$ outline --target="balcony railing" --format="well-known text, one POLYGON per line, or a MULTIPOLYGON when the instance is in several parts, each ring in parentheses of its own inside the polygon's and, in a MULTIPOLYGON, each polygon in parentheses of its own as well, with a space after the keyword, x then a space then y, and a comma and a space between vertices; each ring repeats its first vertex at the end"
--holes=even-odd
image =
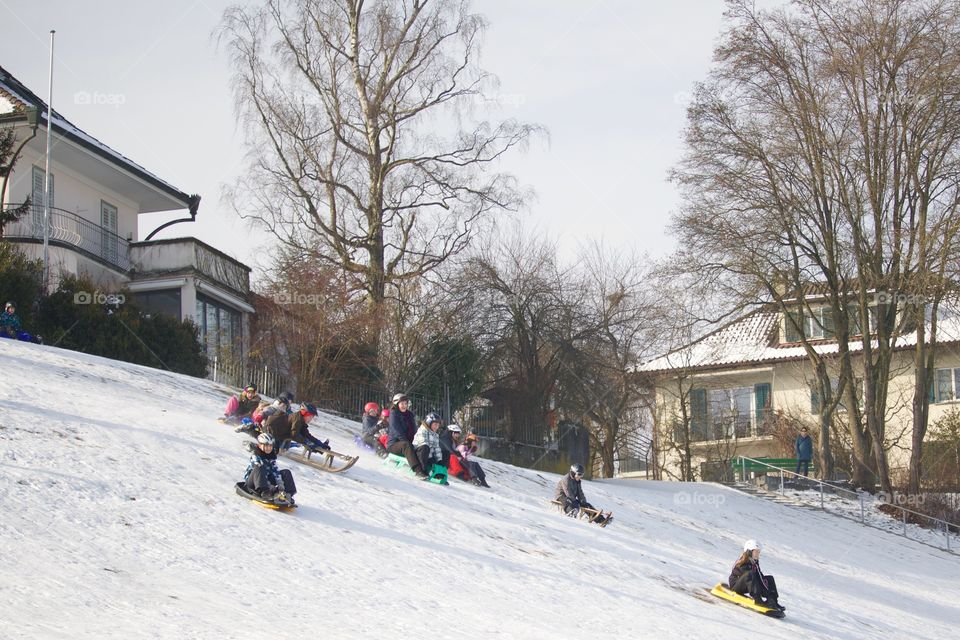
MULTIPOLYGON (((131 269, 129 242, 107 229, 71 212, 56 208, 50 208, 50 219, 49 242, 54 245, 69 248, 125 273, 131 269)), ((8 223, 3 230, 3 237, 9 240, 43 241, 44 210, 43 206, 33 206, 16 222, 8 223)), ((6 205, 12 208, 18 205, 6 205)))

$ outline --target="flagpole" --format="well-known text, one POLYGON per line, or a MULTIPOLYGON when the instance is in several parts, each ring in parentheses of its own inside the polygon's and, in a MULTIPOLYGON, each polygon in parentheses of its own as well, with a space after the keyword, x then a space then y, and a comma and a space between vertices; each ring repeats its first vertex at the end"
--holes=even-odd
POLYGON ((44 292, 49 294, 49 251, 50 203, 51 158, 52 148, 52 136, 51 127, 52 117, 53 83, 54 43, 55 30, 50 30, 50 52, 48 98, 45 167, 44 188, 43 196, 44 200, 43 254, 43 263, 44 267, 43 278, 43 284, 44 292))

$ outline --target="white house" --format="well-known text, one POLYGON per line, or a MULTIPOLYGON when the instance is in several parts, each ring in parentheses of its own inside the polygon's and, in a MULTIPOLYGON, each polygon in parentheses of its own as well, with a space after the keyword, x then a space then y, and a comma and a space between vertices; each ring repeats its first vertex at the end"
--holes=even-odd
MULTIPOLYGON (((655 427, 656 449, 665 479, 679 477, 683 443, 688 441, 694 476, 711 479, 719 477, 734 457, 793 457, 783 446, 790 446, 795 433, 778 434, 777 415, 786 415, 810 426, 813 433, 818 423, 819 399, 813 390, 813 369, 793 325, 776 308, 768 307, 752 312, 683 347, 642 364, 638 370, 656 391, 655 427), (678 435, 683 427, 688 436, 678 435)), ((888 394, 886 441, 891 473, 898 479, 906 476, 911 446, 914 380, 913 351, 918 333, 903 333, 895 343, 888 394)), ((933 387, 930 391, 930 425, 952 408, 960 408, 960 316, 945 312, 939 324, 938 354, 933 387)), ((829 375, 834 376, 831 355, 838 353, 838 344, 833 335, 829 306, 808 296, 813 313, 801 313, 804 332, 813 348, 827 360, 829 375)), ((853 336, 849 344, 856 372, 862 369, 860 336, 853 336)), ((837 409, 841 421, 847 414, 842 404, 837 409)))
POLYGON ((100 288, 97 293, 109 293, 125 286, 145 311, 193 319, 200 328, 209 357, 233 361, 242 360, 249 345, 249 315, 255 311, 249 303, 249 267, 206 244, 190 237, 162 240, 138 237, 138 216, 156 212, 185 211, 184 223, 194 220, 201 197, 185 193, 83 131, 53 110, 52 119, 51 181, 48 195, 44 195, 47 104, 0 66, 0 128, 13 128, 16 138, 13 154, 14 171, 0 183, 0 201, 5 207, 31 201, 29 212, 3 229, 4 240, 17 243, 32 258, 43 258, 44 208, 49 198, 49 263, 52 289, 61 273, 89 276, 100 288))

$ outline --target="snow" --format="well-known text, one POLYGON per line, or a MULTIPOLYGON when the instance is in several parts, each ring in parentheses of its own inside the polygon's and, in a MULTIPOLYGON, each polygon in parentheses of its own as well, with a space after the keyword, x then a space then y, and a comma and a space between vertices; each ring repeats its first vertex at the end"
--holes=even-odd
MULTIPOLYGON (((959 557, 825 513, 778 504, 716 485, 617 480, 585 482, 584 489, 592 503, 614 511, 616 521, 606 529, 560 516, 548 505, 557 476, 483 460, 492 490, 454 481, 447 487, 424 483, 387 468, 367 453, 346 474, 328 474, 282 460, 296 474, 299 509, 292 513, 271 512, 235 495, 232 486, 247 465, 241 436, 215 421, 226 399, 226 390, 211 382, 62 350, 1 340, 0 439, 0 638, 363 638, 446 637, 469 638, 713 638, 950 638, 960 622, 959 557), (777 578, 788 617, 775 621, 709 596, 705 590, 725 578, 746 537, 763 542, 762 567, 777 578)), ((321 415, 311 428, 339 451, 351 453, 354 422, 321 415)))

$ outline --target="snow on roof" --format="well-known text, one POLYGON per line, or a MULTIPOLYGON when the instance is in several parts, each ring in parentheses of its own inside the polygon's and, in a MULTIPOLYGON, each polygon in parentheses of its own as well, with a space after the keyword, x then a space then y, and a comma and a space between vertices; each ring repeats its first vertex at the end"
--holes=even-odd
MULTIPOLYGON (((723 368, 747 364, 760 364, 800 359, 807 357, 806 348, 796 343, 779 343, 781 313, 774 311, 755 311, 732 322, 690 344, 643 363, 637 368, 637 372, 661 372, 684 369, 723 368)), ((948 313, 938 322, 938 343, 960 342, 960 314, 948 313)), ((835 341, 826 340, 813 343, 814 350, 821 354, 838 353, 839 347, 835 341)), ((895 348, 907 348, 915 345, 917 340, 916 331, 901 336, 897 339, 895 348)), ((848 346, 853 353, 862 350, 861 341, 851 341, 848 346)))
MULTIPOLYGON (((184 208, 191 207, 190 196, 110 147, 91 136, 70 122, 55 110, 52 111, 51 126, 62 134, 110 161, 139 176, 174 197, 184 202, 184 208)), ((19 111, 32 106, 38 110, 40 122, 46 123, 48 108, 47 104, 0 65, 0 96, 8 97, 19 111)))

